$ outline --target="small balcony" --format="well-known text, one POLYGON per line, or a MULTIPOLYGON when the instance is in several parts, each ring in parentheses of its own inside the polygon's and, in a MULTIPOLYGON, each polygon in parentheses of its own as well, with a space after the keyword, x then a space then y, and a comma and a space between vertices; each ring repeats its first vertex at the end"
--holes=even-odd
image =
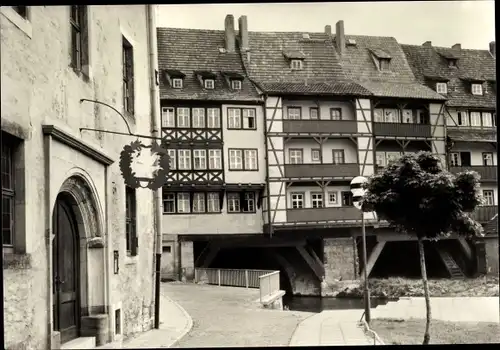
POLYGON ((377 136, 402 137, 414 137, 431 138, 431 126, 427 124, 398 123, 374 122, 373 125, 374 135, 377 136))
POLYGON ((353 207, 331 207, 327 208, 314 208, 292 209, 287 209, 287 222, 309 222, 324 221, 347 220, 361 220, 361 211, 353 207))
POLYGON ((481 206, 477 207, 476 211, 473 212, 471 216, 472 218, 480 223, 485 223, 489 221, 497 214, 498 214, 498 206, 496 205, 484 205, 486 206, 481 206))
POLYGON ((338 133, 349 134, 353 134, 357 132, 357 122, 353 120, 283 120, 283 131, 287 133, 319 133, 324 134, 331 133, 333 134, 338 133))
POLYGON ((450 172, 454 174, 458 174, 458 173, 466 171, 466 170, 475 171, 480 175, 481 179, 481 181, 485 181, 496 182, 497 180, 497 167, 495 166, 451 166, 450 168, 450 172))
POLYGON ((343 178, 346 177, 355 177, 360 175, 358 163, 342 164, 321 164, 313 163, 311 164, 285 164, 285 177, 296 178, 332 177, 332 178, 339 177, 343 178))

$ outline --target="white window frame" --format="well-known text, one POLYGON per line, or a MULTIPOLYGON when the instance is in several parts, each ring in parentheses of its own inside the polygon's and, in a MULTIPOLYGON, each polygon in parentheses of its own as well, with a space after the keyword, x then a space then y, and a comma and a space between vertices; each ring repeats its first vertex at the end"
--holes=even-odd
POLYGON ((175 109, 171 107, 162 107, 162 127, 165 128, 174 128, 175 126, 175 109))
POLYGON ((184 128, 190 128, 190 108, 184 107, 178 107, 177 110, 177 127, 184 128))
POLYGON ((258 151, 255 149, 245 149, 244 152, 244 170, 258 170, 258 151))
POLYGON ((303 68, 303 61, 299 59, 291 59, 290 64, 291 69, 294 70, 302 70, 303 68))
POLYGON ((237 213, 241 212, 241 208, 240 197, 239 193, 227 193, 227 212, 230 213, 237 213))
POLYGON ((183 79, 181 78, 173 78, 172 81, 172 87, 175 89, 182 89, 183 87, 183 79))
POLYGON ((483 152, 482 155, 483 162, 483 166, 493 166, 493 152, 483 152))
POLYGON ((311 149, 311 161, 314 162, 321 162, 321 149, 311 149))
POLYGON ((291 209, 300 209, 304 208, 304 200, 305 194, 303 193, 291 193, 290 196, 291 209))
POLYGON ((255 130, 257 129, 256 120, 256 110, 253 108, 244 108, 241 113, 242 117, 243 124, 242 127, 244 129, 255 130), (250 127, 250 121, 253 120, 253 127, 250 127))
POLYGON ((207 111, 207 128, 211 128, 218 129, 221 127, 220 120, 220 109, 218 108, 208 108, 207 111))
POLYGON ((178 170, 191 170, 192 168, 192 163, 191 158, 192 160, 191 150, 187 149, 178 149, 177 152, 178 157, 177 158, 177 166, 178 170))
POLYGON ((227 111, 228 117, 228 129, 241 129, 242 127, 242 118, 241 114, 242 114, 241 109, 239 108, 228 107, 227 111))
POLYGON ((195 128, 205 128, 205 121, 206 123, 205 116, 205 109, 203 108, 193 108, 192 111, 192 127, 195 128))
POLYGON ((447 94, 447 83, 445 82, 439 82, 437 83, 436 84, 436 92, 440 94, 447 94))
POLYGON ((232 81, 231 79, 231 88, 234 90, 241 90, 242 86, 242 81, 237 79, 233 79, 232 81))
POLYGON ((410 123, 414 124, 415 123, 415 119, 413 115, 413 110, 409 109, 403 109, 402 119, 402 123, 410 123))
POLYGON ((211 90, 215 88, 215 80, 213 79, 204 79, 204 87, 205 89, 209 89, 211 90))
POLYGON ((492 190, 483 190, 482 193, 483 201, 483 205, 488 206, 496 205, 495 204, 494 195, 494 191, 492 190))
POLYGON ((451 152, 450 155, 450 166, 458 167, 461 166, 461 160, 459 152, 451 152))
POLYGON ((385 122, 390 123, 399 123, 399 110, 397 109, 393 109, 387 108, 389 109, 384 109, 384 118, 385 122), (393 112, 393 114, 388 114, 391 112, 393 112))
POLYGON ((244 195, 244 202, 242 208, 242 212, 247 213, 254 213, 256 212, 255 193, 253 192, 245 192, 244 195))
POLYGON ((229 152, 229 170, 243 170, 243 150, 241 149, 230 149, 229 152))
POLYGON ((386 156, 385 152, 377 152, 375 153, 376 159, 376 165, 379 167, 385 167, 386 165, 386 156))
POLYGON ((493 127, 493 114, 490 112, 482 112, 482 117, 481 115, 482 122, 482 126, 485 127, 493 127))
POLYGON ((163 197, 163 213, 166 214, 171 214, 176 213, 176 197, 175 193, 165 193, 163 197), (167 210, 168 207, 167 204, 168 203, 172 205, 172 210, 170 211, 167 210))
POLYGON ((177 153, 175 149, 169 149, 168 148, 167 153, 169 157, 170 170, 176 170, 176 163, 177 165, 176 159, 176 155, 177 153))
POLYGON ((220 202, 219 193, 215 192, 208 192, 207 195, 207 212, 210 213, 220 213, 220 202))
POLYGON ((301 108, 299 107, 288 107, 287 110, 287 119, 290 120, 301 120, 301 108))
POLYGON ((319 120, 320 118, 319 112, 319 108, 317 107, 311 107, 310 109, 309 118, 312 120, 319 120), (313 113, 311 112, 315 111, 317 116, 313 117, 313 113))
POLYGON ((304 162, 303 153, 303 149, 289 149, 289 164, 303 164, 304 162))
POLYGON ((193 195, 193 213, 205 213, 206 211, 205 198, 205 193, 201 192, 195 192, 193 195))
POLYGON ((311 207, 316 209, 325 207, 324 206, 324 194, 321 192, 312 192, 310 193, 311 199, 311 207))
POLYGON ((473 95, 483 95, 483 89, 482 84, 473 83, 471 86, 471 90, 473 95))
POLYGON ((470 126, 475 127, 480 127, 481 125, 481 112, 475 111, 471 111, 470 114, 470 126))
POLYGON ((374 108, 374 122, 378 122, 380 123, 385 122, 384 111, 384 110, 380 108, 376 108, 375 110, 374 108))
POLYGON ((336 191, 328 191, 328 203, 331 204, 337 205, 338 203, 338 192, 336 191), (333 195, 333 199, 332 201, 332 197, 333 195))
POLYGON ((457 111, 457 125, 460 126, 469 126, 470 116, 468 111, 464 110, 460 111, 457 111))
POLYGON ((190 193, 184 192, 179 192, 181 193, 177 193, 177 212, 182 214, 191 212, 190 203, 190 193))
POLYGON ((346 164, 345 161, 345 151, 342 149, 332 149, 332 164, 337 164, 335 165, 342 164, 346 164), (337 158, 336 155, 341 155, 341 162, 336 159, 337 158))
POLYGON ((207 169, 207 165, 206 150, 204 149, 194 149, 193 152, 193 166, 194 170, 205 170, 207 169))
POLYGON ((209 149, 208 154, 208 168, 211 170, 221 170, 222 168, 222 150, 220 149, 209 149))
POLYGON ((402 156, 402 152, 386 152, 386 164, 388 165, 393 162, 397 160, 402 156))
POLYGON ((342 109, 340 108, 330 108, 330 120, 334 120, 337 121, 342 120, 342 109))

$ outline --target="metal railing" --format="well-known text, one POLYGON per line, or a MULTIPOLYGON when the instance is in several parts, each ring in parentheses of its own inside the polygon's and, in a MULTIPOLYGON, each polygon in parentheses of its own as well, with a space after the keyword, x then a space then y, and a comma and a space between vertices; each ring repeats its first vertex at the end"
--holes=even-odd
MULTIPOLYGON (((252 288, 260 288, 260 282, 259 278, 273 272, 272 270, 259 270, 237 269, 228 269, 206 268, 195 268, 195 283, 203 282, 209 284, 223 286, 228 286, 252 288)), ((279 278, 278 280, 278 287, 279 285, 279 278)))
POLYGON ((276 293, 280 290, 280 271, 275 271, 259 276, 260 294, 260 301, 262 302, 265 298, 270 296, 276 293))

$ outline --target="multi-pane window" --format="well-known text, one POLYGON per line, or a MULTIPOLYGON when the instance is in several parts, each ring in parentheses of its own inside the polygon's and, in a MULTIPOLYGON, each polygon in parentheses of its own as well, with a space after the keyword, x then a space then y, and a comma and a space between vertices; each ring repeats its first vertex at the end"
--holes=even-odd
POLYGON ((311 107, 310 110, 310 119, 319 119, 319 109, 316 107, 311 107))
POLYGON ((415 123, 415 119, 413 115, 413 111, 410 109, 403 109, 402 114, 402 123, 415 123))
POLYGON ((205 193, 194 193, 193 196, 193 213, 203 213, 206 211, 205 204, 205 193))
POLYGON ((207 128, 220 128, 220 109, 216 108, 208 108, 207 111, 207 128))
POLYGON ((342 118, 342 110, 339 108, 331 108, 330 111, 330 116, 331 120, 341 120, 342 118))
POLYGON ((311 193, 311 200, 312 208, 322 208, 323 206, 323 193, 318 192, 316 193, 311 193))
POLYGON ((487 127, 491 127, 493 126, 493 122, 492 113, 488 112, 483 112, 482 115, 482 126, 487 127))
POLYGON ((342 194, 342 206, 353 206, 353 196, 351 192, 349 191, 343 191, 342 194))
POLYGON ((134 69, 133 48, 129 41, 124 37, 122 35, 122 43, 123 65, 123 90, 124 110, 129 113, 134 114, 134 69))
POLYGON ((304 207, 304 193, 292 193, 291 196, 291 200, 292 208, 295 209, 300 209, 304 207))
POLYGON ((243 129, 256 129, 256 110, 254 109, 244 109, 242 110, 243 120, 243 129))
POLYGON ((170 149, 167 151, 168 157, 169 155, 169 160, 170 170, 175 170, 176 168, 176 150, 174 149, 170 149))
POLYGON ((193 108, 192 111, 192 127, 195 128, 205 128, 205 109, 203 108, 193 108))
POLYGON ((231 81, 231 88, 234 90, 241 90, 242 84, 243 83, 239 80, 234 79, 232 80, 231 81))
POLYGON ((178 152, 178 169, 181 170, 190 170, 191 168, 191 150, 185 149, 179 149, 178 152))
POLYGON ((178 108, 177 109, 177 126, 183 128, 189 128, 190 126, 190 108, 180 107, 178 108))
POLYGON ((386 152, 386 162, 388 166, 391 163, 396 161, 401 157, 402 153, 400 152, 386 152))
POLYGON ((379 167, 384 167, 386 164, 386 157, 384 152, 376 152, 376 165, 379 167))
POLYGON ((302 60, 294 59, 292 59, 290 65, 291 63, 291 69, 294 70, 301 70, 303 66, 303 64, 302 60))
POLYGON ((207 168, 206 159, 206 150, 202 149, 196 149, 198 150, 193 150, 193 161, 194 169, 197 170, 203 170, 207 168))
POLYGON ((180 213, 190 213, 190 195, 191 194, 183 192, 185 193, 178 193, 177 196, 177 212, 180 213))
POLYGON ((441 82, 437 83, 436 84, 436 92, 442 94, 447 94, 447 83, 441 82))
POLYGON ((133 256, 137 255, 137 244, 136 217, 136 190, 130 187, 126 186, 126 213, 125 217, 126 225, 126 250, 133 256))
POLYGON ((481 113, 479 112, 470 112, 470 125, 473 126, 477 126, 475 127, 481 126, 481 113))
POLYGON ((257 170, 258 168, 257 150, 256 150, 246 149, 248 150, 244 150, 244 169, 247 170, 257 170))
POLYGON ((302 164, 303 162, 303 150, 301 149, 289 149, 289 163, 292 164, 302 164))
POLYGON ((233 150, 229 150, 229 170, 242 170, 243 168, 243 150, 239 149, 231 149, 233 150))
POLYGON ((174 213, 176 212, 175 203, 175 193, 165 193, 163 196, 163 213, 174 213))
POLYGON ((13 10, 17 13, 22 17, 25 19, 27 19, 27 6, 11 6, 13 10))
POLYGON ((173 78, 172 80, 172 84, 173 88, 178 89, 182 89, 183 87, 183 79, 179 78, 173 78))
POLYGON ((12 144, 8 140, 2 132, 1 157, 1 174, 2 196, 2 235, 3 245, 12 246, 14 242, 14 233, 15 223, 14 218, 15 190, 14 183, 15 179, 14 175, 13 150, 12 144))
POLYGON ((338 204, 338 196, 337 192, 328 192, 329 205, 330 204, 338 204))
POLYGON ((222 169, 222 151, 219 149, 211 149, 208 151, 209 159, 209 169, 216 170, 222 169))
POLYGON ((301 108, 299 107, 288 107, 287 111, 287 115, 288 119, 293 120, 300 120, 301 118, 301 108))
POLYGON ((399 121, 399 110, 395 109, 384 109, 384 121, 390 123, 398 123, 399 121))
POLYGON ((380 70, 383 71, 389 71, 390 69, 390 59, 384 58, 380 58, 379 61, 380 70))
POLYGON ((175 117, 174 108, 164 107, 162 109, 162 127, 165 128, 171 128, 175 127, 175 117))
POLYGON ((493 190, 483 190, 483 204, 486 205, 494 205, 494 195, 493 190))
POLYGON ((321 161, 321 150, 319 149, 311 149, 311 159, 313 162, 317 162, 321 161))
POLYGON ((256 212, 255 197, 255 193, 253 192, 245 192, 243 198, 243 205, 242 212, 248 213, 252 213, 256 212))
POLYGON ((459 153, 450 153, 450 166, 460 166, 460 158, 459 153))
POLYGON ((220 201, 219 194, 215 192, 210 192, 208 193, 207 194, 207 212, 212 213, 216 213, 220 212, 220 201))
POLYGON ((459 126, 468 126, 469 124, 469 115, 467 111, 459 111, 457 114, 457 122, 459 126))
POLYGON ((204 81, 204 85, 205 89, 214 89, 215 81, 212 79, 205 79, 204 81))
POLYGON ((87 6, 81 5, 71 5, 70 8, 71 41, 71 65, 76 71, 81 71, 82 67, 85 62, 85 56, 87 48, 87 42, 84 38, 84 31, 86 27, 84 22, 86 17, 87 6))
POLYGON ((483 93, 482 84, 472 84, 471 86, 472 94, 475 95, 483 95, 483 93))
POLYGON ((345 163, 345 159, 344 150, 334 150, 336 149, 332 150, 332 160, 333 164, 343 164, 345 163))
POLYGON ((227 211, 230 213, 240 212, 240 194, 238 193, 228 193, 227 196, 227 211))
POLYGON ((239 108, 228 108, 227 113, 228 111, 228 129, 241 129, 241 109, 239 108))
POLYGON ((493 153, 489 152, 485 152, 482 154, 483 160, 483 165, 486 166, 493 166, 493 153))

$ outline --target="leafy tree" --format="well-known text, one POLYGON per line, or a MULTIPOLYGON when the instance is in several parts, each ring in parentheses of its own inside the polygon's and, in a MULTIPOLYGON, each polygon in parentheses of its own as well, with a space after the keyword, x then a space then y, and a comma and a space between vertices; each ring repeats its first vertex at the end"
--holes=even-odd
POLYGON ((428 344, 430 340, 430 329, 431 311, 425 261, 423 239, 435 240, 453 233, 466 237, 479 236, 483 234, 482 226, 471 218, 469 214, 481 203, 481 197, 479 193, 479 176, 476 172, 466 171, 455 176, 443 169, 439 158, 429 152, 420 152, 416 154, 406 154, 396 161, 386 167, 382 173, 373 176, 364 184, 366 191, 361 209, 366 212, 375 211, 379 219, 387 220, 391 226, 395 227, 396 232, 409 234, 417 237, 420 257, 420 263, 426 306, 426 316, 427 320, 423 344, 428 344))

